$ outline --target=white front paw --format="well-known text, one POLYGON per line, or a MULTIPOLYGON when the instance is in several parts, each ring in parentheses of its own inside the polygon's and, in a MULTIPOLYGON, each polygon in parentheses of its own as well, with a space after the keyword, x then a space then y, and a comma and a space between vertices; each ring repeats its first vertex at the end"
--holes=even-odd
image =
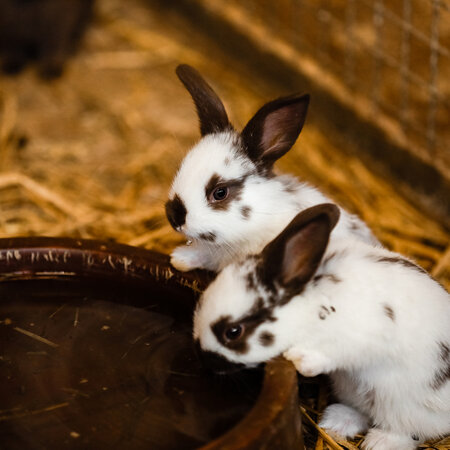
POLYGON ((414 440, 410 435, 398 434, 381 429, 372 428, 367 434, 362 446, 363 450, 415 450, 419 442, 414 440))
POLYGON ((293 348, 283 353, 283 356, 287 359, 293 362, 298 372, 307 377, 312 377, 329 371, 331 366, 330 361, 327 357, 318 352, 309 350, 300 350, 293 348))
POLYGON ((356 410, 348 406, 341 404, 332 404, 326 408, 319 423, 319 426, 329 431, 336 433, 341 436, 348 438, 351 438, 358 434, 365 432, 368 428, 368 418, 356 410))
POLYGON ((180 271, 189 271, 198 268, 202 268, 202 261, 200 253, 193 247, 183 246, 178 247, 172 252, 170 261, 173 267, 180 271))

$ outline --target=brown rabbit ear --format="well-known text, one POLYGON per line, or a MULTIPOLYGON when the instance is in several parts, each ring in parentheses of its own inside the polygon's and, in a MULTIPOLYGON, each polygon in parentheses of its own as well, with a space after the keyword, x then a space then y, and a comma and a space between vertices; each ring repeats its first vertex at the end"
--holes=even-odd
POLYGON ((277 238, 267 245, 262 253, 263 260, 260 273, 264 284, 271 287, 275 281, 289 292, 293 291, 297 294, 301 292, 307 283, 313 276, 319 265, 328 244, 330 233, 338 221, 340 213, 338 208, 332 204, 322 204, 306 209, 297 215, 277 238))
POLYGON ((262 107, 248 123, 241 134, 246 151, 251 160, 266 168, 271 168, 275 161, 288 152, 295 142, 302 129, 304 124, 309 103, 309 95, 280 98, 266 104, 262 107))
POLYGON ((204 80, 197 70, 187 64, 181 64, 176 69, 176 74, 189 92, 195 104, 200 123, 200 130, 202 136, 213 133, 224 131, 231 128, 226 111, 222 102, 218 96, 208 83, 204 80))

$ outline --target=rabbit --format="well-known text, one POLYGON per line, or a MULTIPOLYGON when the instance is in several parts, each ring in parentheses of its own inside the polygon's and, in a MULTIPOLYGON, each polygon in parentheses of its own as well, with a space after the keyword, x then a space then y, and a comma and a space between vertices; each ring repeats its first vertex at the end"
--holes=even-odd
POLYGON ((65 61, 75 48, 92 14, 94 0, 0 0, 0 53, 2 57, 2 68, 5 73, 12 74, 19 73, 31 60, 38 60, 40 75, 44 78, 52 79, 61 75, 65 61))
MULTIPOLYGON (((188 152, 174 178, 165 207, 168 220, 175 230, 185 235, 191 245, 179 246, 171 253, 171 263, 177 270, 188 271, 199 267, 218 272, 229 263, 252 253, 257 253, 284 228, 299 211, 311 206, 329 201, 326 197, 315 188, 289 175, 277 175, 273 169, 273 164, 293 146, 304 124, 309 102, 309 95, 283 97, 267 103, 257 112, 240 133, 234 130, 228 119, 226 111, 219 97, 195 69, 187 65, 179 65, 176 73, 193 98, 200 121, 201 140, 188 152)), ((344 236, 351 235, 372 243, 378 242, 364 223, 355 216, 341 210, 342 218, 333 236, 344 236)))
POLYGON ((281 355, 292 362, 303 376, 330 375, 339 403, 327 406, 319 425, 332 432, 349 437, 368 431, 363 448, 374 450, 402 450, 413 449, 425 440, 450 433, 450 294, 421 268, 401 255, 356 239, 328 239, 339 218, 339 208, 331 204, 320 204, 300 212, 280 234, 257 255, 251 255, 224 268, 202 294, 194 312, 193 337, 200 349, 212 358, 215 367, 226 373, 228 365, 252 367, 281 355))

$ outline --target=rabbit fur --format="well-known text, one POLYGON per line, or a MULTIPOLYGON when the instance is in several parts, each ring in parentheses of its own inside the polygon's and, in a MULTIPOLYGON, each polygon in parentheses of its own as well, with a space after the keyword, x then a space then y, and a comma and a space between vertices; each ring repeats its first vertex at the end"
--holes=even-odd
MULTIPOLYGON (((199 116, 202 138, 186 155, 173 181, 166 206, 166 214, 173 228, 185 235, 192 245, 176 247, 171 256, 173 267, 183 271, 200 268, 218 271, 231 262, 250 254, 257 253, 284 228, 298 212, 311 206, 326 202, 327 198, 315 188, 291 176, 274 174, 273 163, 291 149, 303 127, 309 102, 309 95, 279 98, 263 106, 248 123, 240 134, 229 123, 224 106, 217 95, 195 69, 186 65, 177 67, 177 74, 192 96, 199 116), (215 198, 217 193, 223 195, 226 189, 225 198, 215 198)), ((341 210, 341 219, 333 234, 333 238, 351 236, 372 243, 378 243, 367 226, 355 216, 341 210)))
POLYGON ((339 402, 325 409, 320 425, 332 432, 351 437, 369 430, 364 442, 364 449, 389 450, 414 449, 422 441, 450 433, 450 294, 421 268, 399 254, 366 243, 360 240, 341 237, 328 240, 339 215, 337 206, 326 204, 312 207, 298 214, 280 235, 265 247, 259 255, 252 255, 225 268, 203 293, 194 315, 194 338, 204 351, 218 355, 234 363, 252 366, 282 354, 306 377, 329 373, 339 402))

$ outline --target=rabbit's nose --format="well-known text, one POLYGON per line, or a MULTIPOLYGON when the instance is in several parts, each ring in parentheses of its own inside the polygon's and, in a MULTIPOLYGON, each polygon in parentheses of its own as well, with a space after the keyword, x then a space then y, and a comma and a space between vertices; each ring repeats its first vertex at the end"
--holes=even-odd
POLYGON ((186 208, 183 202, 178 195, 175 195, 173 199, 166 202, 165 207, 166 215, 171 226, 177 231, 181 231, 181 227, 185 224, 187 212, 186 208))

